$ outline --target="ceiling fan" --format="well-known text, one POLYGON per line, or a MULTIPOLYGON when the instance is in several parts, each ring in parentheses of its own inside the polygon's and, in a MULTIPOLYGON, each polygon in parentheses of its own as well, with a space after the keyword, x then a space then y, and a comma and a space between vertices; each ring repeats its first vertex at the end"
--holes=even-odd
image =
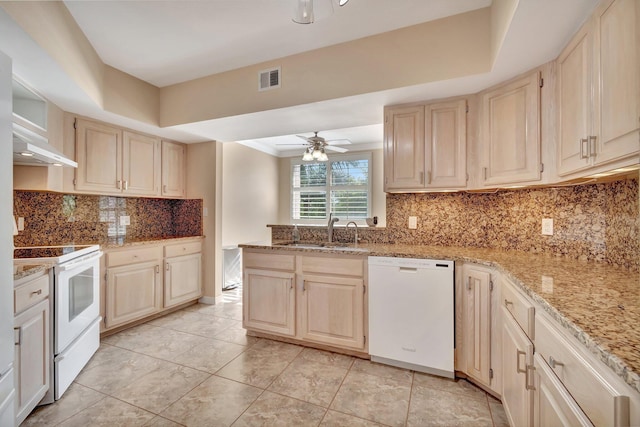
POLYGON ((334 2, 340 7, 344 6, 350 0, 315 0, 316 13, 314 13, 314 0, 293 0, 294 4, 294 9, 292 21, 299 24, 310 24, 314 22, 316 17, 329 16, 333 11, 333 6, 334 2))
POLYGON ((336 146, 350 144, 352 143, 347 139, 325 140, 325 138, 318 136, 318 131, 314 131, 314 135, 310 137, 306 137, 301 135, 296 135, 297 137, 306 141, 305 143, 289 144, 276 144, 279 145, 306 145, 305 151, 301 160, 308 161, 327 161, 328 157, 325 151, 326 150, 342 153, 349 151, 345 148, 336 146))

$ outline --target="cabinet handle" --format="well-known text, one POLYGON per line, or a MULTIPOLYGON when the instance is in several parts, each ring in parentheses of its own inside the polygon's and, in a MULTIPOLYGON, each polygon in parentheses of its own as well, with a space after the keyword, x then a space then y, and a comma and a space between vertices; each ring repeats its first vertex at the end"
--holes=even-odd
POLYGON ((42 289, 39 289, 36 291, 31 292, 31 295, 41 295, 42 293, 42 289))
POLYGON ((590 136, 588 137, 589 143, 589 157, 595 157, 596 155, 596 136, 590 136))
POLYGON ((467 277, 467 289, 470 290, 471 290, 471 278, 469 277, 467 277))
POLYGON ((305 292, 306 290, 306 280, 303 280, 303 284, 302 291, 305 292))
POLYGON ((549 356, 549 364, 554 370, 556 367, 557 366, 564 366, 564 363, 562 363, 558 361, 551 356, 549 356))
POLYGON ((487 167, 484 167, 483 170, 483 174, 485 182, 487 179, 487 167))
POLYGON ((167 185, 165 185, 167 184, 163 185, 163 193, 167 193, 167 185))
POLYGON ((128 182, 126 179, 124 182, 124 189, 125 191, 128 190, 128 182))
POLYGON ((427 184, 429 184, 430 185, 432 180, 432 176, 431 171, 428 171, 427 174, 427 184))
POLYGON ((16 345, 20 345, 21 343, 21 328, 14 328, 14 344, 16 345))
POLYGON ((122 188, 122 182, 121 180, 117 180, 116 183, 117 183, 117 187, 120 191, 122 188))
POLYGON ((517 364, 516 369, 518 373, 524 373, 526 376, 527 372, 527 365, 525 365, 525 369, 521 369, 520 366, 520 356, 525 356, 526 358, 526 353, 522 351, 518 350, 516 350, 517 352, 517 356, 516 354, 517 360, 517 364))
POLYGON ((532 365, 527 365, 526 368, 525 380, 525 384, 526 390, 535 390, 535 386, 533 383, 533 371, 535 371, 535 367, 532 365), (531 384, 529 382, 530 378, 532 379, 531 384))
POLYGON ((159 265, 156 265, 155 268, 156 274, 158 274, 160 272, 159 265))
POLYGON ((170 265, 167 261, 166 266, 166 271, 170 271, 170 265))
POLYGON ((424 185, 424 172, 420 172, 420 184, 423 185, 424 185))
POLYGON ((293 279, 290 279, 290 289, 291 291, 294 287, 293 279))
POLYGON ((509 301, 506 299, 504 299, 504 303, 505 307, 508 307, 509 305, 513 305, 513 302, 509 301))
POLYGON ((589 152, 588 140, 587 138, 584 138, 580 139, 580 158, 583 159, 587 159, 589 156, 588 150, 589 152))

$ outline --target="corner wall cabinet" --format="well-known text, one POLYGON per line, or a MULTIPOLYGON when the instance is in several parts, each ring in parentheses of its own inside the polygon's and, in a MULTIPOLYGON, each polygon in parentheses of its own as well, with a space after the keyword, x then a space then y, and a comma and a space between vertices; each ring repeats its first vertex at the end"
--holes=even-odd
POLYGON ((385 191, 427 191, 431 189, 464 188, 467 180, 466 161, 466 125, 467 103, 464 98, 421 105, 386 107, 385 113, 384 161, 385 167, 385 191))
MULTIPOLYGON (((559 56, 557 62, 558 84, 558 175, 563 176, 635 156, 640 152, 640 79, 637 74, 640 67, 640 4, 634 0, 606 0, 598 6, 592 17, 578 32, 559 56)), ((636 158, 621 165, 617 164, 612 166, 621 166, 639 162, 636 158)))
POLYGON ((169 309, 198 299, 202 294, 202 273, 201 256, 202 244, 200 240, 188 240, 180 242, 153 244, 105 250, 103 292, 104 304, 102 311, 104 324, 103 331, 121 327, 150 317, 169 309))
POLYGON ((14 381, 16 392, 16 425, 22 423, 48 391, 50 386, 50 328, 49 273, 44 273, 35 278, 29 277, 16 281, 14 289, 14 334, 15 338, 14 357, 14 381))
POLYGON ((483 147, 483 185, 488 186, 499 184, 508 184, 541 180, 540 94, 541 80, 539 71, 490 90, 481 94, 481 143, 483 147))
POLYGON ((243 327, 255 334, 266 334, 277 337, 283 337, 293 342, 336 351, 366 353, 366 335, 365 262, 365 256, 351 255, 342 256, 326 255, 307 256, 300 253, 287 253, 279 254, 243 249, 243 302, 244 306, 243 327))
POLYGON ((75 191, 88 193, 135 196, 184 198, 186 196, 185 173, 186 150, 183 144, 167 141, 161 141, 157 137, 135 133, 102 123, 76 118, 74 123, 76 143, 75 150, 78 167, 75 172, 74 187, 75 191))

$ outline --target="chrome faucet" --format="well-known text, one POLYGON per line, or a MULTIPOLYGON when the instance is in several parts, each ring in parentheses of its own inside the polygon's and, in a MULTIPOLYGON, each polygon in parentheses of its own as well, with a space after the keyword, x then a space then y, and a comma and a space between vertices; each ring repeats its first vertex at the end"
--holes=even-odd
POLYGON ((357 247, 358 241, 358 228, 357 224, 353 221, 351 221, 346 224, 345 229, 349 227, 350 224, 353 224, 355 227, 354 243, 357 247))
POLYGON ((335 223, 339 221, 339 218, 333 218, 333 214, 331 212, 329 216, 328 227, 328 242, 333 242, 333 228, 335 223))

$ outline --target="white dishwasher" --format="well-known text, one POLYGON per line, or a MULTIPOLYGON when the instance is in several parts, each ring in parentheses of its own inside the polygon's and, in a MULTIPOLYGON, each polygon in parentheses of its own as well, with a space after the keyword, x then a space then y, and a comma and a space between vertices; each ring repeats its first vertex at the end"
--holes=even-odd
POLYGON ((410 369, 450 378, 454 378, 454 261, 387 257, 369 257, 368 269, 369 285, 369 351, 372 361, 410 369))

